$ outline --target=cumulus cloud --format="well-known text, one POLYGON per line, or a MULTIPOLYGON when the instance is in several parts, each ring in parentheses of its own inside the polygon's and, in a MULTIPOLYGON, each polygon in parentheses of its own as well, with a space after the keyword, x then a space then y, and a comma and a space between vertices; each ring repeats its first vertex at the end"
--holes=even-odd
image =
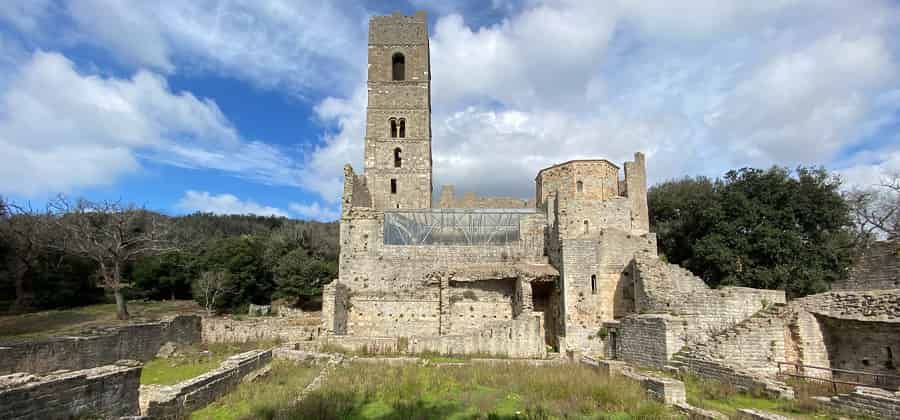
POLYGON ((223 215, 233 214, 238 215, 250 215, 269 216, 288 217, 288 213, 284 211, 274 207, 260 205, 251 200, 242 200, 234 195, 226 193, 216 195, 203 191, 188 190, 181 199, 177 202, 176 207, 187 212, 204 212, 223 215))
POLYGON ((57 53, 38 51, 22 64, 0 98, 0 191, 13 194, 32 195, 44 193, 67 192, 73 189, 113 183, 121 176, 139 170, 141 158, 187 167, 217 169, 260 182, 281 185, 298 185, 296 164, 274 147, 257 141, 244 140, 212 101, 198 98, 187 92, 172 93, 163 77, 142 70, 129 79, 108 78, 79 72, 71 61, 57 53))
POLYGON ((149 66, 163 72, 174 72, 178 66, 207 70, 242 79, 264 88, 282 88, 300 96, 308 96, 311 92, 337 89, 346 94, 362 69, 359 58, 365 55, 365 36, 366 24, 364 12, 356 2, 323 2, 314 0, 186 1, 168 1, 126 2, 111 0, 72 0, 67 2, 67 11, 75 22, 82 41, 111 51, 124 62, 137 66, 149 66))
POLYGON ((321 205, 317 202, 313 202, 312 204, 292 203, 289 204, 289 210, 301 219, 308 219, 326 222, 334 221, 338 219, 340 214, 338 210, 321 205))

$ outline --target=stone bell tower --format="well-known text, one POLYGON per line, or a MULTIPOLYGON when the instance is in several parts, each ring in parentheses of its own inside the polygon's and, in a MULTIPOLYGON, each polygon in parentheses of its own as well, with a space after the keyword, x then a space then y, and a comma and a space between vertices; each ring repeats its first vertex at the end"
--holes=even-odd
POLYGON ((430 208, 432 204, 431 110, 430 103, 430 64, 426 14, 418 11, 413 17, 397 13, 387 16, 375 16, 370 20, 368 55, 368 101, 365 140, 365 174, 367 186, 371 194, 373 207, 381 210, 430 208))

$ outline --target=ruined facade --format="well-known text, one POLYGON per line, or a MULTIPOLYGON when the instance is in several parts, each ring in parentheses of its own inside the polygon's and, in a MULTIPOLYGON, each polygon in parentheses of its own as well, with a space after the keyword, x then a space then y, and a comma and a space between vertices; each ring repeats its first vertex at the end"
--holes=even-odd
POLYGON ((341 250, 338 279, 325 288, 322 326, 335 339, 401 337, 408 348, 434 349, 472 348, 474 352, 493 352, 523 356, 543 355, 546 349, 603 349, 597 333, 603 321, 634 310, 633 294, 627 288, 627 268, 635 252, 656 253, 655 237, 649 233, 644 155, 636 152, 634 161, 625 163, 623 174, 615 164, 603 159, 569 161, 540 170, 535 180, 535 198, 479 197, 469 192, 457 197, 453 186, 444 186, 437 200, 432 196, 429 53, 426 16, 420 12, 413 16, 395 15, 375 17, 370 21, 368 91, 364 167, 361 176, 346 165, 341 220, 341 250), (465 344, 474 341, 495 343, 488 346, 465 344))

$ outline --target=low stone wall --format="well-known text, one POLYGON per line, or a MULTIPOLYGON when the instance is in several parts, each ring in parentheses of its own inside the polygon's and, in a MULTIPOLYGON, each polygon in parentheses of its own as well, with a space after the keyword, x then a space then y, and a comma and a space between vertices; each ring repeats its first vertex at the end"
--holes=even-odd
POLYGON ((589 356, 583 356, 579 362, 598 369, 604 374, 611 376, 622 376, 638 382, 647 392, 650 397, 663 403, 668 405, 687 404, 686 390, 683 382, 675 379, 636 372, 624 362, 595 359, 589 356))
POLYGON ((546 356, 546 348, 540 324, 540 318, 536 317, 506 321, 489 326, 476 334, 458 335, 396 337, 331 336, 321 339, 314 348, 318 350, 332 346, 348 351, 378 354, 401 354, 435 353, 447 355, 492 355, 516 358, 542 358, 546 356))
POLYGON ((202 328, 202 338, 205 343, 236 343, 266 341, 277 341, 288 342, 313 340, 319 337, 322 332, 321 320, 311 325, 308 318, 276 317, 264 317, 241 320, 222 317, 204 317, 202 328))
POLYGON ((253 350, 227 358, 219 367, 212 371, 172 386, 146 385, 140 387, 140 411, 142 415, 157 419, 172 419, 185 418, 193 411, 204 407, 232 390, 248 375, 268 365, 272 358, 272 350, 253 350))
POLYGON ((676 354, 672 362, 672 366, 676 367, 680 372, 692 374, 705 379, 709 379, 724 383, 732 384, 739 389, 749 392, 759 392, 773 398, 794 399, 793 389, 782 382, 762 377, 745 372, 726 365, 720 361, 706 359, 707 355, 699 355, 691 353, 689 349, 683 349, 680 353, 676 354))
POLYGON ((139 362, 132 361, 121 361, 117 364, 44 376, 20 373, 0 377, 0 418, 6 419, 39 420, 59 418, 95 417, 112 418, 139 414, 139 399, 138 390, 142 368, 139 362))
POLYGON ((738 409, 738 413, 737 418, 740 420, 790 420, 789 418, 781 415, 760 410, 750 409, 738 409))
POLYGON ((59 337, 43 340, 5 345, 0 344, 0 374, 23 372, 39 374, 62 370, 82 370, 111 364, 124 359, 143 361, 152 359, 164 343, 169 342, 185 345, 201 342, 201 317, 193 315, 184 315, 157 322, 136 324, 93 330, 78 336, 59 337))
POLYGON ((861 414, 875 418, 884 419, 900 419, 900 392, 892 392, 876 388, 862 387, 857 387, 851 394, 843 394, 831 397, 814 397, 815 400, 835 410, 852 414, 861 414))

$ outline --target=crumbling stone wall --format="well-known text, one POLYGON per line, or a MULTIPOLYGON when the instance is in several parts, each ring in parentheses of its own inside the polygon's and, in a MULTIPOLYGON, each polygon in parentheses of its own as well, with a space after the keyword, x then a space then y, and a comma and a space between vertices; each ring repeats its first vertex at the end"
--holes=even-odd
POLYGON ((138 362, 122 361, 116 364, 87 369, 37 376, 31 374, 19 373, 0 377, 0 418, 7 419, 36 420, 72 418, 97 416, 105 418, 114 418, 139 414, 139 385, 142 367, 138 362))
POLYGON ((202 327, 202 342, 207 343, 237 343, 280 340, 285 342, 313 340, 323 334, 323 329, 320 321, 310 325, 309 320, 301 320, 285 317, 266 317, 238 320, 222 317, 208 317, 203 320, 202 327))
POLYGON ((60 337, 43 340, 4 345, 0 344, 0 374, 19 372, 46 373, 62 369, 71 370, 86 369, 114 363, 119 360, 127 359, 145 361, 154 357, 162 345, 167 342, 188 345, 201 341, 201 317, 193 315, 176 316, 170 320, 94 330, 77 336, 60 337))
POLYGON ((240 384, 244 377, 264 367, 270 363, 272 358, 272 350, 253 350, 227 358, 217 369, 172 386, 146 385, 140 387, 140 414, 156 419, 173 419, 186 418, 191 412, 204 407, 232 390, 240 384))
POLYGON ((863 387, 855 387, 853 392, 830 397, 812 397, 816 400, 837 411, 853 414, 861 414, 872 418, 885 419, 900 419, 900 392, 893 392, 875 388, 863 387))
POLYGON ((635 314, 624 317, 618 320, 605 323, 607 348, 606 353, 607 357, 628 362, 641 366, 655 368, 661 368, 668 364, 674 354, 684 346, 684 320, 667 314, 651 314, 639 315, 635 314))
POLYGON ((528 200, 511 197, 482 197, 477 195, 473 192, 465 192, 462 197, 456 197, 455 192, 455 187, 452 185, 443 185, 441 190, 437 208, 470 208, 493 209, 526 208, 534 208, 535 204, 533 200, 528 200))
POLYGON ((685 319, 688 324, 685 331, 687 342, 701 342, 736 325, 771 304, 784 304, 786 300, 784 291, 756 289, 741 287, 725 287, 718 289, 711 289, 700 279, 681 267, 661 261, 655 256, 644 253, 636 255, 634 265, 634 293, 636 310, 640 313, 668 313, 685 319))
POLYGON ((891 289, 900 289, 900 241, 883 241, 872 244, 858 259, 855 263, 850 274, 847 279, 833 283, 831 288, 838 291, 847 290, 868 290, 891 289))

